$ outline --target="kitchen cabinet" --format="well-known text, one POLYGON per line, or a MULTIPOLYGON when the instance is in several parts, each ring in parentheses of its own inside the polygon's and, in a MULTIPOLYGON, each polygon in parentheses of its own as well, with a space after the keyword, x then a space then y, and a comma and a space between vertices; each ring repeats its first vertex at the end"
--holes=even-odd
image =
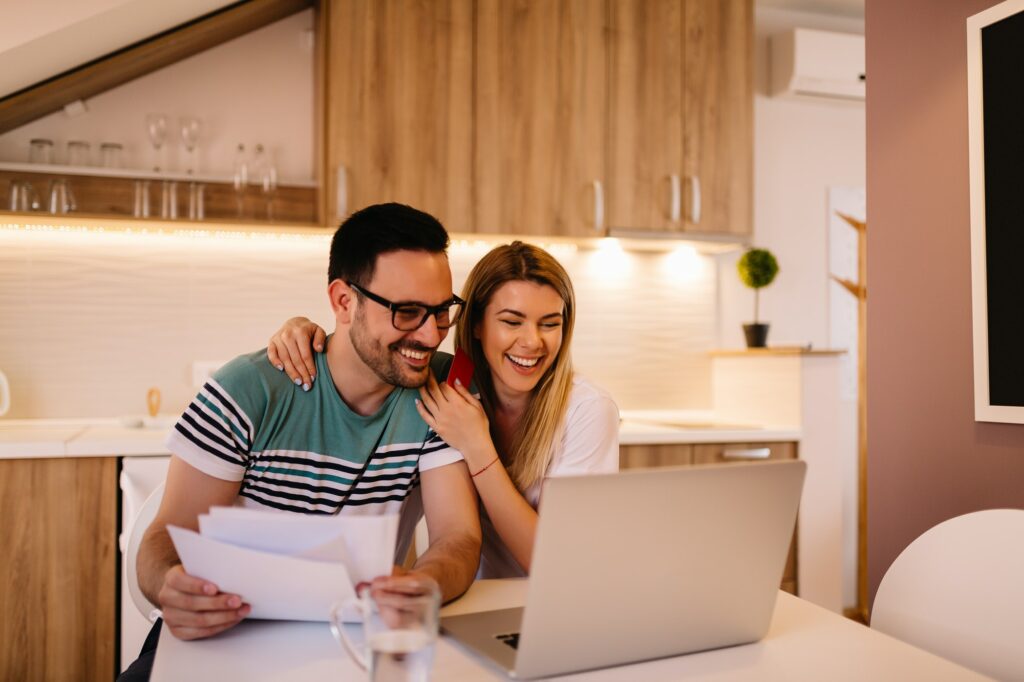
POLYGON ((400 200, 434 213, 451 231, 587 237, 603 236, 607 228, 731 234, 751 233, 753 24, 752 0, 445 0, 431 4, 400 0, 335 0, 323 3, 328 46, 322 86, 326 95, 324 170, 332 224, 352 211, 377 201, 400 200))
POLYGON ((611 228, 748 235, 752 229, 753 76, 753 14, 750 0, 610 0, 609 42, 608 223, 611 228))
POLYGON ((2 520, 3 582, 0 586, 0 680, 109 680, 115 676, 115 620, 117 573, 117 463, 114 457, 98 458, 0 459, 0 516, 2 520))
POLYGON ((597 236, 605 161, 603 136, 607 125, 605 77, 605 0, 565 0, 560 2, 529 0, 477 0, 476 23, 474 149, 475 231, 496 233, 597 236))
MULTIPOLYGON (((620 468, 624 470, 632 468, 645 468, 663 466, 708 465, 727 465, 735 462, 797 459, 797 444, 792 442, 762 443, 672 444, 640 445, 620 445, 620 468)), ((780 587, 793 595, 799 595, 797 556, 798 548, 798 534, 795 528, 780 587)))
POLYGON ((474 3, 470 0, 433 0, 427 3, 404 0, 331 0, 321 3, 322 34, 327 40, 322 86, 325 111, 323 140, 328 224, 335 225, 351 212, 374 203, 397 201, 425 210, 439 219, 449 230, 462 232, 471 230, 472 180, 474 3))

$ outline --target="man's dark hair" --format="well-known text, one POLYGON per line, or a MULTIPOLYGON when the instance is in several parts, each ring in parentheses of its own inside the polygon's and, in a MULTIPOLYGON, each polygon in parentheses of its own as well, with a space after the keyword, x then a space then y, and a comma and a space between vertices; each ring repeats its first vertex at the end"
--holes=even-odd
POLYGON ((378 255, 401 250, 425 251, 432 253, 444 253, 449 245, 449 237, 445 229, 437 219, 427 213, 399 203, 388 203, 369 206, 354 213, 339 226, 332 240, 328 273, 328 282, 338 279, 365 286, 373 277, 378 255))

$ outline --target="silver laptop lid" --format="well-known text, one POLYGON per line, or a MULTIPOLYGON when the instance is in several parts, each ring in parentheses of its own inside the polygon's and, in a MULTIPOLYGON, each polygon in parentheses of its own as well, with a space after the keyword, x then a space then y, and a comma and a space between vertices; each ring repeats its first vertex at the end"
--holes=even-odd
POLYGON ((607 666, 756 641, 766 634, 774 606, 795 522, 806 466, 802 461, 650 469, 611 474, 547 479, 544 486, 526 605, 515 664, 515 676, 526 678, 607 666))

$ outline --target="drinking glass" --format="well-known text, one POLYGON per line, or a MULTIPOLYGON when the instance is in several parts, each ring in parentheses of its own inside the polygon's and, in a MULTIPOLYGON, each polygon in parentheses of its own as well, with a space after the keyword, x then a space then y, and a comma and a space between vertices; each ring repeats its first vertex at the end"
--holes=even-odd
POLYGON ((10 211, 23 212, 37 210, 40 208, 39 199, 31 182, 14 180, 10 183, 9 204, 10 211))
POLYGON ((136 180, 134 183, 134 193, 133 216, 139 218, 148 218, 150 215, 150 182, 147 180, 136 180))
POLYGON ((148 137, 154 149, 154 171, 158 172, 161 170, 160 165, 161 150, 166 138, 168 124, 166 115, 157 113, 151 113, 146 115, 145 120, 148 137))
POLYGON ((204 220, 205 216, 204 197, 204 186, 202 183, 192 182, 189 183, 188 204, 188 218, 191 220, 204 220))
POLYGON ((90 165, 90 146, 88 142, 76 140, 67 142, 67 165, 81 167, 90 165))
POLYGON ((105 168, 120 168, 122 164, 121 160, 123 147, 120 143, 105 142, 100 145, 101 166, 105 168))
POLYGON ((161 185, 161 212, 160 217, 166 219, 177 219, 178 215, 177 188, 177 182, 165 180, 161 185))
POLYGON ((187 117, 182 117, 179 122, 182 143, 186 150, 187 154, 187 165, 186 172, 190 175, 194 173, 196 165, 195 161, 196 151, 201 131, 201 120, 196 117, 191 116, 187 117))
POLYGON ((52 140, 43 138, 30 139, 29 163, 49 164, 53 164, 53 144, 52 140))
POLYGON ((370 682, 427 682, 430 676, 438 632, 438 617, 440 602, 440 593, 436 583, 424 581, 417 594, 405 594, 365 588, 361 597, 348 599, 332 608, 330 613, 332 633, 358 665, 368 671, 370 682), (342 622, 342 613, 353 609, 362 616, 362 628, 365 636, 364 645, 358 646, 352 642, 342 622))
POLYGON ((237 147, 234 160, 233 185, 236 194, 237 208, 237 213, 239 217, 243 217, 244 211, 245 195, 249 179, 249 167, 244 144, 239 143, 237 147))
POLYGON ((67 180, 62 178, 54 179, 50 184, 49 203, 48 209, 51 214, 65 214, 76 209, 75 199, 67 180))
POLYGON ((252 173, 254 182, 258 184, 261 193, 264 199, 267 220, 273 220, 273 202, 277 187, 277 170, 262 144, 256 144, 252 173))

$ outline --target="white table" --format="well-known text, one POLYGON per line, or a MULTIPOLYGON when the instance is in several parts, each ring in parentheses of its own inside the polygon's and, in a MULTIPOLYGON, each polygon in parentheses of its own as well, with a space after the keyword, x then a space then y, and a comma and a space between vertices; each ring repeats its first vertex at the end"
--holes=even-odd
MULTIPOLYGON (((728 681, 877 680, 986 680, 983 676, 781 591, 768 635, 758 643, 565 676, 557 678, 598 682, 673 681, 682 679, 728 681)), ((210 640, 182 642, 165 631, 161 634, 151 680, 157 682, 184 680, 203 682, 282 680, 362 680, 366 677, 335 642, 326 624, 276 621, 248 621, 210 640)), ((478 581, 464 597, 443 609, 444 616, 520 605, 525 601, 526 580, 478 581)), ((504 676, 444 636, 438 643, 433 679, 439 682, 502 680, 504 676)))

